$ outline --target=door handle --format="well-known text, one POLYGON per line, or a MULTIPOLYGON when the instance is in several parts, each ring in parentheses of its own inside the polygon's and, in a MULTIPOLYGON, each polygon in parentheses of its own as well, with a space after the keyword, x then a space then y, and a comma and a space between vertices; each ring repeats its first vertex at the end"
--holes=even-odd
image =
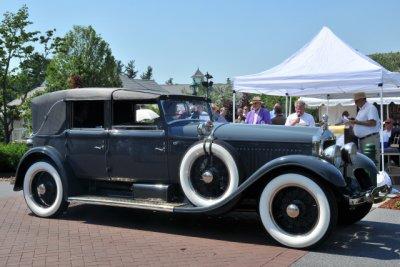
POLYGON ((176 146, 176 145, 180 145, 184 143, 181 141, 173 141, 172 144, 176 146))
POLYGON ((100 145, 102 146, 94 146, 94 148, 100 150, 104 149, 104 145, 100 145))
POLYGON ((166 148, 165 150, 165 147, 155 147, 155 149, 156 151, 165 152, 166 148))

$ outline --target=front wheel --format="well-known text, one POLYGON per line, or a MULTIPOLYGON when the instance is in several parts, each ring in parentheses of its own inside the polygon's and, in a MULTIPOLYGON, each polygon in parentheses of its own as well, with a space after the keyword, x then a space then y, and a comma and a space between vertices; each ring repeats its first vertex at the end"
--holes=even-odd
POLYGON ((25 174, 23 186, 23 194, 26 202, 30 210, 36 215, 40 217, 52 217, 56 216, 66 209, 68 205, 64 198, 63 185, 59 173, 53 166, 53 165, 45 161, 39 161, 31 165, 25 174))
POLYGON ((330 190, 321 186, 311 178, 301 174, 293 173, 289 173, 280 175, 271 180, 265 187, 261 194, 259 205, 259 213, 264 227, 270 236, 279 243, 286 246, 296 248, 307 248, 315 246, 324 240, 331 232, 335 226, 337 219, 337 204, 330 190))

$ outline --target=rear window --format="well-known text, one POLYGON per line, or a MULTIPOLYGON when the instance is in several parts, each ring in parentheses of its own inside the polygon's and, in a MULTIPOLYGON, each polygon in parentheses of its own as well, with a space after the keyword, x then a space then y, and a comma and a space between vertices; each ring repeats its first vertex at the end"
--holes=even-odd
POLYGON ((72 103, 72 128, 104 128, 104 101, 77 101, 72 103))

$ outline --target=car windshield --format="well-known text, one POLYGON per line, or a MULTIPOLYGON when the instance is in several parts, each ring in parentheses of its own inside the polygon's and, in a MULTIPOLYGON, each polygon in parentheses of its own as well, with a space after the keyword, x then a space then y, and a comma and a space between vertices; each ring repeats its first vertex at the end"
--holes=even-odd
POLYGON ((199 100, 180 100, 171 99, 167 100, 163 100, 162 103, 163 111, 164 109, 165 118, 168 123, 176 121, 187 120, 192 120, 209 121, 211 118, 211 111, 208 102, 199 100))

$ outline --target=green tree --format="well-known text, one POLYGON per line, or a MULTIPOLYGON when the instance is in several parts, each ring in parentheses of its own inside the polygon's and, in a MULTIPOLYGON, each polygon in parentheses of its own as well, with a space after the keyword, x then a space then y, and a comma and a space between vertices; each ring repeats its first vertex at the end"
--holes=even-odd
POLYGON ((15 72, 18 68, 11 68, 12 61, 18 59, 22 59, 33 53, 34 49, 32 43, 38 40, 36 35, 40 32, 34 31, 28 31, 27 27, 33 23, 28 20, 29 15, 27 6, 24 6, 15 13, 6 12, 0 26, 0 74, 1 106, 1 114, 0 118, 4 137, 4 141, 8 143, 10 140, 12 129, 12 115, 9 111, 7 104, 16 94, 10 88, 10 80, 11 74, 15 72))
POLYGON ((51 61, 47 69, 46 76, 47 87, 49 91, 54 91, 71 88, 82 87, 118 87, 122 85, 118 73, 118 67, 107 42, 100 37, 91 26, 86 27, 80 26, 74 26, 72 30, 65 35, 60 41, 57 47, 55 56, 51 61))
POLYGON ((388 70, 390 71, 394 71, 399 72, 400 70, 400 52, 391 52, 389 53, 377 53, 369 55, 369 57, 380 64, 388 70))
POLYGON ((142 78, 140 79, 147 80, 151 80, 153 77, 153 68, 150 66, 148 66, 146 71, 140 76, 142 78))
POLYGON ((127 65, 125 69, 125 73, 128 77, 128 78, 132 79, 136 78, 138 71, 136 69, 135 64, 135 60, 130 60, 127 65))
POLYGON ((169 78, 166 82, 165 80, 165 84, 168 85, 173 85, 174 83, 173 82, 173 78, 169 78))

